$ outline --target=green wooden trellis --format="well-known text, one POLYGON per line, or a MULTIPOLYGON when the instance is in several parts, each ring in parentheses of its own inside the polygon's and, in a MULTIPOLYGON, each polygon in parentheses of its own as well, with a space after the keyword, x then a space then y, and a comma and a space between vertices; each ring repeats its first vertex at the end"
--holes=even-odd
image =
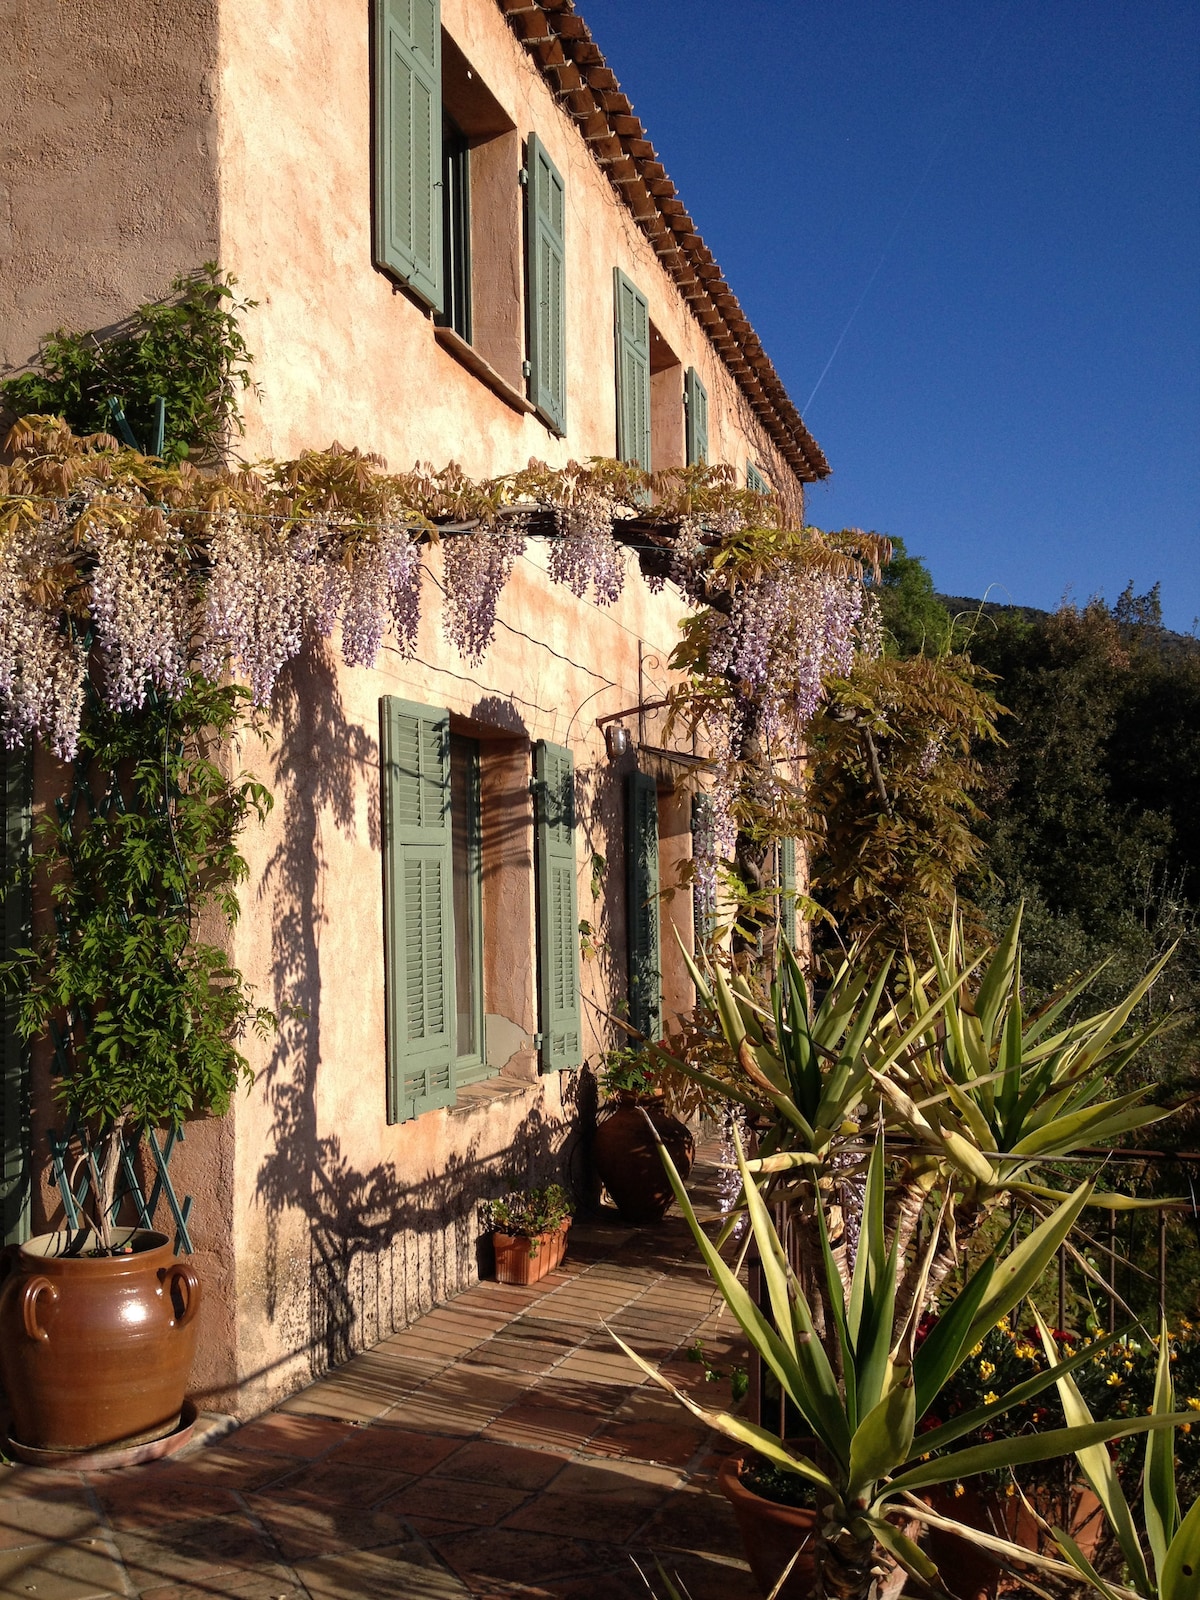
MULTIPOLYGON (((194 1201, 190 1195, 179 1199, 167 1169, 174 1147, 184 1139, 183 1126, 178 1124, 168 1129, 162 1145, 151 1128, 121 1138, 120 1179, 110 1221, 116 1222, 126 1200, 132 1204, 140 1227, 150 1229, 160 1200, 165 1201, 175 1225, 175 1253, 194 1251, 188 1225, 194 1201), (143 1189, 136 1162, 137 1152, 144 1140, 151 1154, 154 1176, 148 1195, 143 1189)), ((73 1185, 71 1179, 71 1152, 74 1145, 86 1151, 87 1133, 72 1120, 61 1130, 48 1130, 47 1137, 54 1177, 62 1200, 67 1228, 77 1230, 84 1225, 82 1207, 88 1190, 87 1167, 73 1185)), ((71 791, 54 802, 61 826, 70 830, 82 804, 93 822, 102 812, 117 816, 127 810, 115 773, 104 796, 98 801, 88 780, 88 762, 80 756, 74 763, 71 791)), ((71 1069, 65 1033, 53 1017, 48 1024, 55 1068, 60 1076, 69 1075, 71 1069)), ((82 1031, 82 1016, 67 1012, 67 1029, 82 1031)), ((65 929, 61 914, 56 908, 55 919, 61 934, 65 929)), ((175 905, 185 905, 185 898, 176 891, 175 905)), ((89 680, 85 690, 89 697, 96 693, 89 680)), ((171 796, 167 794, 163 803, 169 805, 171 796)))
MULTIPOLYGON (((121 1179, 109 1220, 116 1223, 126 1198, 132 1202, 140 1228, 152 1229, 154 1215, 160 1200, 165 1200, 175 1225, 175 1254, 195 1251, 188 1226, 193 1204, 192 1196, 178 1198, 168 1171, 168 1164, 176 1144, 184 1141, 183 1125, 176 1125, 168 1130, 161 1146, 152 1128, 122 1139, 120 1158, 121 1179), (137 1150, 144 1140, 149 1149, 156 1175, 148 1195, 144 1190, 136 1166, 137 1150)), ((89 1185, 85 1172, 72 1187, 69 1164, 73 1142, 83 1142, 83 1134, 71 1123, 65 1131, 49 1130, 48 1142, 55 1179, 61 1196, 68 1230, 76 1231, 85 1225, 82 1209, 89 1185)))

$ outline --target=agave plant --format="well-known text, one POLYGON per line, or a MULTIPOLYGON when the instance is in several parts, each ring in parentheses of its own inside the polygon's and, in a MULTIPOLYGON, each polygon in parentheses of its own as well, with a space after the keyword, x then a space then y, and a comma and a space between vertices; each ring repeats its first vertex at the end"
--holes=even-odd
MULTIPOLYGON (((1200 1499, 1182 1515, 1176 1488, 1174 1458, 1175 1400, 1168 1329, 1164 1319, 1160 1329, 1158 1361, 1152 1415, 1164 1421, 1164 1429, 1147 1435, 1142 1485, 1143 1518, 1150 1554, 1144 1551, 1132 1511, 1108 1454, 1101 1445, 1075 1449, 1080 1468, 1097 1497, 1116 1536, 1128 1577, 1128 1585, 1102 1579, 1071 1537, 1056 1527, 1053 1537, 1071 1564, 1107 1600, 1195 1600, 1200 1593, 1200 1499)), ((1059 1362, 1054 1340, 1039 1317, 1043 1342, 1055 1375, 1066 1419, 1085 1427, 1093 1418, 1065 1364, 1059 1362)))
MULTIPOLYGON (((982 1261, 942 1311, 932 1331, 919 1342, 918 1296, 907 1316, 897 1319, 898 1233, 886 1225, 886 1151, 879 1140, 869 1160, 861 1230, 848 1283, 831 1248, 824 1207, 817 1204, 818 1232, 827 1303, 832 1307, 839 1372, 818 1335, 813 1306, 793 1268, 740 1146, 736 1147, 750 1224, 761 1258, 770 1314, 760 1308, 701 1227, 666 1149, 660 1150, 676 1195, 715 1283, 750 1342, 811 1434, 811 1444, 799 1446, 742 1417, 705 1410, 618 1338, 613 1337, 641 1368, 710 1426, 813 1487, 820 1512, 815 1568, 818 1600, 867 1600, 877 1579, 880 1550, 922 1582, 939 1586, 936 1565, 900 1525, 913 1516, 914 1495, 939 1484, 1013 1465, 1056 1458, 1131 1433, 1164 1429, 1185 1418, 1164 1414, 1101 1424, 1093 1422, 952 1450, 964 1436, 1038 1394, 1095 1353, 1095 1345, 1017 1385, 994 1401, 928 1431, 917 1431, 928 1409, 979 1339, 1033 1289, 1092 1195, 1085 1182, 1017 1244, 982 1261)), ((1011 1559, 1048 1562, 1000 1539, 989 1543, 1011 1559)), ((927 1272, 938 1250, 936 1225, 921 1258, 927 1272)), ((1049 1562, 1060 1573, 1074 1569, 1049 1562)))
MULTIPOLYGON (((803 973, 785 942, 781 952, 781 981, 772 986, 769 1008, 756 1003, 744 979, 692 969, 700 1000, 714 1009, 739 1074, 729 1083, 678 1060, 673 1065, 703 1085, 761 1113, 769 1120, 750 1171, 769 1177, 768 1197, 787 1199, 800 1245, 796 1262, 816 1258, 815 1215, 819 1192, 851 1200, 871 1147, 862 1132, 881 1116, 903 1169, 888 1191, 888 1214, 897 1231, 902 1311, 909 1312, 920 1280, 926 1302, 935 1295, 964 1243, 1012 1196, 1039 1215, 1065 1200, 1065 1193, 1039 1180, 1039 1168, 1151 1124, 1171 1113, 1146 1102, 1147 1089, 1108 1099, 1107 1084, 1169 1019, 1129 1035, 1129 1020, 1168 960, 1170 951, 1116 1006, 1079 1020, 1070 1015, 1099 968, 1067 986, 1026 1019, 1020 993, 1020 911, 993 952, 968 956, 960 920, 955 917, 944 948, 930 929, 932 964, 923 972, 910 961, 889 999, 889 964, 873 975, 854 950, 840 966, 817 1005, 810 1004, 803 973), (933 1195, 950 1192, 954 1198, 938 1256, 925 1273, 911 1246, 933 1195)), ((1094 1188, 1087 1204, 1116 1209, 1160 1204, 1094 1188)), ((823 1294, 819 1277, 808 1286, 819 1299, 823 1294)), ((829 1318, 818 1316, 818 1326, 825 1337, 829 1318)))

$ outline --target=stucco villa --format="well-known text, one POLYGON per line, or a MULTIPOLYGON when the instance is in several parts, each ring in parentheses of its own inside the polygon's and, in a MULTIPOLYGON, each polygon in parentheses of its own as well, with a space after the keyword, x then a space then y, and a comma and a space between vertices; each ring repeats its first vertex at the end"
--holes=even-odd
MULTIPOLYGON (((218 260, 257 302, 243 328, 256 359, 239 450, 247 460, 288 457, 337 438, 400 467, 456 461, 473 477, 611 455, 652 468, 720 460, 801 519, 804 487, 829 470, 572 0, 280 0, 158 0, 113 14, 87 0, 15 0, 0 77, 4 206, 0 214, 0 369, 21 370, 52 327, 110 327, 188 268, 218 260)), ((248 1046, 258 1079, 226 1116, 191 1123, 171 1162, 206 1290, 195 1392, 206 1406, 249 1415, 476 1279, 479 1206, 506 1178, 578 1177, 583 1065, 621 1041, 614 1014, 654 1031, 689 1009, 693 996, 676 940, 693 943, 692 895, 674 889, 692 850, 691 752, 664 732, 661 709, 683 601, 670 584, 652 590, 631 551, 621 599, 607 608, 548 581, 546 542, 530 539, 503 594, 494 642, 478 667, 467 665, 439 628, 439 552, 426 556, 420 643, 411 659, 385 647, 374 670, 351 669, 316 645, 280 681, 270 739, 240 752, 277 795, 270 819, 244 839, 252 870, 231 954, 267 1003, 288 1014, 276 1039, 248 1046)), ((5 1042, 5 1224, 9 1241, 56 1222, 57 1191, 43 1175, 52 1106, 45 1063, 25 1063, 10 1029, 5 1042)), ((10 844, 28 822, 16 757, 5 757, 10 844)), ((51 803, 57 767, 37 754, 32 808, 51 803)))

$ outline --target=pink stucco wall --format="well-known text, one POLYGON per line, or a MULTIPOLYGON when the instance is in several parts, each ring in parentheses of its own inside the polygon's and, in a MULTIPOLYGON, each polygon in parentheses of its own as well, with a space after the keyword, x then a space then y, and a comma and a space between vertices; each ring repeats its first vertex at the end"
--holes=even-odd
MULTIPOLYGON (((621 601, 602 608, 547 580, 544 548, 531 541, 504 595, 494 645, 477 668, 462 662, 440 631, 439 555, 428 556, 420 647, 411 661, 386 647, 374 672, 344 669, 328 647, 312 648, 280 683, 269 738, 234 755, 268 780, 278 799, 268 824, 245 840, 252 870, 231 952, 266 1001, 286 1015, 277 1041, 248 1047, 258 1079, 225 1120, 196 1124, 175 1164, 181 1187, 195 1194, 197 1240, 210 1281, 195 1386, 203 1402, 248 1415, 469 1281, 478 1273, 478 1204, 514 1165, 534 1178, 576 1174, 580 1075, 540 1077, 530 1039, 537 1027, 529 745, 541 737, 573 748, 581 803, 577 861, 579 914, 596 928, 596 953, 583 963, 585 1051, 591 1061, 622 1036, 605 1019, 625 1001, 623 767, 607 761, 597 718, 663 694, 682 605, 673 588, 651 594, 631 555, 621 601), (485 1007, 512 1048, 499 1078, 412 1123, 387 1125, 378 702, 390 694, 449 709, 458 727, 484 740, 485 1007)), ((517 134, 490 151, 493 174, 509 162, 516 210, 519 141, 536 130, 567 184, 567 437, 497 395, 438 342, 426 310, 372 265, 368 0, 280 0, 268 10, 229 0, 158 0, 122 18, 118 47, 110 10, 88 0, 18 1, 19 91, 4 93, 7 259, 0 252, 0 290, 12 306, 0 343, 9 364, 27 362, 46 328, 115 321, 182 271, 215 256, 258 302, 244 323, 260 389, 246 398, 245 458, 286 457, 336 440, 381 454, 393 468, 455 460, 476 477, 514 470, 534 455, 553 464, 616 452, 612 271, 619 265, 647 295, 651 319, 684 370, 695 365, 708 390, 710 460, 757 461, 799 502, 800 493, 730 373, 492 0, 443 0, 443 25, 517 134)), ((672 927, 691 940, 691 899, 686 891, 663 901, 664 990, 668 1016, 692 1001, 672 927)), ((663 888, 669 890, 690 849, 685 792, 661 793, 663 888)), ((484 260, 492 287, 521 278, 501 204, 492 204, 484 260)), ((521 317, 494 291, 496 366, 512 379, 519 371, 521 317)), ((645 742, 662 743, 662 722, 650 717, 645 742)))

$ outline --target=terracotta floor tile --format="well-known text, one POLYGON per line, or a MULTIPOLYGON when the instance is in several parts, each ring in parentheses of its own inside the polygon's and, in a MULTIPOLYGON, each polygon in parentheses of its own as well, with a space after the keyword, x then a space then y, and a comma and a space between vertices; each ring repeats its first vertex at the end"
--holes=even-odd
MULTIPOLYGON (((664 1568, 675 1581, 684 1586, 691 1600, 761 1600, 761 1593, 745 1561, 722 1560, 716 1557, 677 1556, 668 1552, 660 1555, 664 1568)), ((647 1567, 648 1572, 654 1571, 652 1559, 647 1567)), ((585 1600, 582 1592, 578 1600, 585 1600)))
POLYGON ((252 1513, 263 1525, 274 1541, 283 1560, 292 1563, 348 1550, 397 1545, 412 1537, 402 1516, 391 1510, 329 1501, 313 1494, 274 1491, 246 1499, 252 1513))
POLYGON ((307 1600, 307 1596, 292 1570, 280 1564, 239 1572, 225 1572, 194 1582, 153 1588, 142 1591, 142 1600, 307 1600))
POLYGON ((440 1438, 405 1429, 385 1421, 355 1432, 330 1459, 331 1466, 342 1463, 355 1467, 410 1473, 419 1475, 427 1472, 460 1447, 460 1440, 440 1438))
POLYGON ((248 1449, 231 1449, 221 1443, 178 1458, 165 1468, 171 1475, 195 1484, 211 1484, 237 1491, 248 1491, 274 1481, 294 1469, 297 1457, 248 1449))
POLYGON ((50 1540, 65 1541, 82 1540, 100 1535, 102 1528, 81 1481, 70 1483, 49 1484, 40 1493, 28 1491, 0 1498, 0 1551, 50 1540))
POLYGON ((442 1478, 429 1477, 415 1481, 389 1498, 381 1508, 392 1514, 430 1517, 478 1527, 491 1526, 501 1521, 524 1503, 529 1496, 529 1491, 490 1483, 463 1482, 442 1478))
POLYGON ((342 1385, 324 1384, 305 1390, 281 1403, 279 1412, 287 1415, 327 1419, 348 1423, 370 1422, 387 1413, 401 1396, 400 1390, 369 1395, 342 1385))
POLYGON ((412 1480, 416 1474, 372 1466, 352 1464, 341 1451, 332 1456, 323 1457, 315 1462, 302 1464, 272 1485, 269 1494, 290 1494, 299 1493, 318 1498, 332 1506, 350 1506, 369 1507, 377 1504, 412 1480))
POLYGON ((114 1530, 114 1540, 135 1589, 209 1580, 213 1574, 230 1569, 238 1571, 271 1565, 277 1557, 267 1538, 243 1515, 166 1525, 153 1530, 114 1530))
POLYGON ((231 1450, 251 1449, 262 1452, 312 1458, 344 1441, 351 1429, 349 1424, 326 1419, 291 1416, 281 1412, 273 1412, 260 1417, 238 1429, 223 1441, 225 1448, 231 1450))
MULTIPOLYGON (((136 1529, 239 1512, 241 1508, 232 1486, 187 1477, 171 1466, 152 1466, 91 1475, 89 1480, 110 1524, 119 1529, 136 1529)), ((277 1472, 281 1463, 275 1460, 274 1467, 277 1472)))
POLYGON ((742 1544, 731 1505, 720 1492, 687 1485, 680 1488, 663 1501, 639 1534, 639 1542, 651 1550, 716 1554, 740 1561, 743 1555, 742 1544))
POLYGON ((568 1457, 562 1452, 532 1450, 480 1438, 463 1446, 435 1467, 430 1477, 463 1480, 476 1483, 492 1483, 521 1490, 532 1491, 544 1487, 561 1469, 568 1457))
POLYGON ((70 1544, 47 1543, 0 1551, 0 1600, 72 1600, 91 1600, 125 1593, 121 1570, 104 1541, 98 1539, 92 1543, 70 1544))
POLYGON ((596 1544, 555 1535, 496 1528, 433 1540, 434 1549, 465 1581, 472 1590, 486 1590, 488 1583, 522 1583, 536 1587, 551 1579, 593 1574, 600 1569, 618 1566, 623 1554, 610 1543, 596 1544))
POLYGON ((503 1523, 504 1529, 511 1532, 550 1533, 566 1538, 624 1543, 632 1538, 649 1519, 661 1498, 654 1490, 641 1497, 594 1499, 573 1495, 560 1495, 547 1491, 537 1496, 525 1507, 513 1513, 503 1523))
POLYGON ((462 1582, 419 1546, 409 1545, 392 1550, 380 1550, 332 1555, 319 1560, 300 1564, 297 1573, 312 1600, 461 1600, 471 1593, 462 1582))
POLYGON ((522 1404, 510 1408, 484 1430, 484 1437, 495 1441, 569 1450, 580 1449, 601 1424, 598 1415, 577 1410, 559 1410, 546 1406, 532 1407, 522 1404))

